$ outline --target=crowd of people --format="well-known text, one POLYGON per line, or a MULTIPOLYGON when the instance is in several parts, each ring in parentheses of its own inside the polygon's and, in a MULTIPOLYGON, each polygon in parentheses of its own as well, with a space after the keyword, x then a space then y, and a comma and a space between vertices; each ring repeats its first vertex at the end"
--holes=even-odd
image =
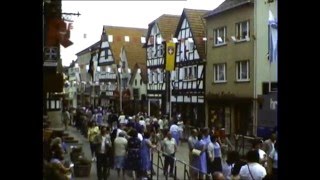
MULTIPOLYGON (((234 180, 238 179, 243 180, 251 180, 276 179, 277 175, 277 158, 278 160, 276 135, 274 133, 267 141, 255 140, 252 144, 252 149, 247 152, 246 157, 241 158, 237 151, 228 151, 224 149, 226 144, 224 134, 219 129, 194 127, 190 129, 190 133, 186 135, 186 129, 183 128, 183 120, 178 118, 173 118, 169 120, 166 116, 160 116, 150 117, 143 113, 139 113, 133 116, 128 116, 123 113, 117 114, 110 110, 98 107, 97 109, 81 108, 71 111, 68 116, 69 124, 74 126, 86 137, 90 143, 92 162, 96 162, 98 180, 107 179, 110 169, 115 169, 119 178, 124 177, 127 172, 135 179, 142 177, 147 177, 151 174, 155 174, 151 161, 151 153, 156 151, 161 152, 164 159, 163 174, 170 177, 174 177, 174 167, 175 155, 178 149, 182 139, 187 139, 189 150, 189 173, 192 179, 234 180)), ((63 170, 67 172, 68 168, 63 170)))

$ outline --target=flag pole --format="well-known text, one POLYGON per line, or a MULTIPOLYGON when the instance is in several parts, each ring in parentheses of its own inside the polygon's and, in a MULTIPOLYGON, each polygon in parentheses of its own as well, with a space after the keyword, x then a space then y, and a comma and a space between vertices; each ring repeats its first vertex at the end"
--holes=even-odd
POLYGON ((268 25, 268 34, 269 32, 268 37, 269 35, 268 40, 268 53, 269 69, 269 89, 268 94, 270 93, 272 88, 271 87, 271 77, 272 79, 271 74, 271 64, 272 60, 271 47, 272 40, 271 33, 271 26, 269 22, 268 25))
MULTIPOLYGON (((271 73, 272 75, 271 70, 271 61, 269 61, 269 93, 270 93, 272 89, 271 86, 271 77, 272 79, 271 75, 272 77, 271 73)), ((270 56, 270 55, 269 54, 269 56, 270 56)))

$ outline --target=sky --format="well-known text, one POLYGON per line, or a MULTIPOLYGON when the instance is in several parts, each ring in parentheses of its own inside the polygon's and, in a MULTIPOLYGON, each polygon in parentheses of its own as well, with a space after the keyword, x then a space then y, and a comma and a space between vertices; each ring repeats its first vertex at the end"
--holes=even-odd
POLYGON ((62 12, 67 13, 80 13, 80 16, 72 16, 73 24, 72 23, 73 28, 71 31, 70 39, 74 44, 66 48, 61 46, 61 57, 63 66, 69 66, 72 60, 76 60, 77 56, 75 54, 79 52, 100 40, 103 25, 129 27, 148 28, 148 24, 155 20, 163 14, 182 15, 183 8, 209 10, 213 10, 225 0, 182 0, 178 1, 174 0, 166 0, 158 1, 154 0, 136 1, 113 1, 109 0, 91 1, 84 1, 62 0, 62 12))

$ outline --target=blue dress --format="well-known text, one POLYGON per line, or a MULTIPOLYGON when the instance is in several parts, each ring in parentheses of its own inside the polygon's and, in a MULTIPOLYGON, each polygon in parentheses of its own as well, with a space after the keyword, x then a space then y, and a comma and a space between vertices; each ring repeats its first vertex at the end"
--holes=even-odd
MULTIPOLYGON (((200 172, 205 173, 207 173, 207 162, 206 151, 203 152, 199 155, 201 156, 195 156, 192 163, 193 166, 200 170, 200 172)), ((205 143, 204 139, 202 139, 195 144, 195 149, 202 150, 206 145, 206 141, 205 143)))
POLYGON ((141 141, 136 137, 132 137, 128 139, 128 146, 127 144, 128 151, 127 160, 126 158, 125 166, 127 170, 134 170, 136 171, 141 169, 141 153, 140 155, 141 141))
POLYGON ((143 171, 147 171, 151 170, 151 164, 150 151, 150 147, 148 146, 148 142, 150 142, 149 138, 147 139, 143 139, 142 143, 141 144, 141 152, 140 150, 142 163, 141 170, 143 171))

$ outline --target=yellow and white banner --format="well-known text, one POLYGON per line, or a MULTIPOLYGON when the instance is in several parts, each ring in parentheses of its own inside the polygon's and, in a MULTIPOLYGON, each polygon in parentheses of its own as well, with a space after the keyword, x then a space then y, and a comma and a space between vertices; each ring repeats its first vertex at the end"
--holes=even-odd
POLYGON ((176 47, 175 43, 171 42, 168 42, 166 45, 166 59, 165 68, 167 71, 171 71, 174 70, 175 61, 176 51, 176 47))

